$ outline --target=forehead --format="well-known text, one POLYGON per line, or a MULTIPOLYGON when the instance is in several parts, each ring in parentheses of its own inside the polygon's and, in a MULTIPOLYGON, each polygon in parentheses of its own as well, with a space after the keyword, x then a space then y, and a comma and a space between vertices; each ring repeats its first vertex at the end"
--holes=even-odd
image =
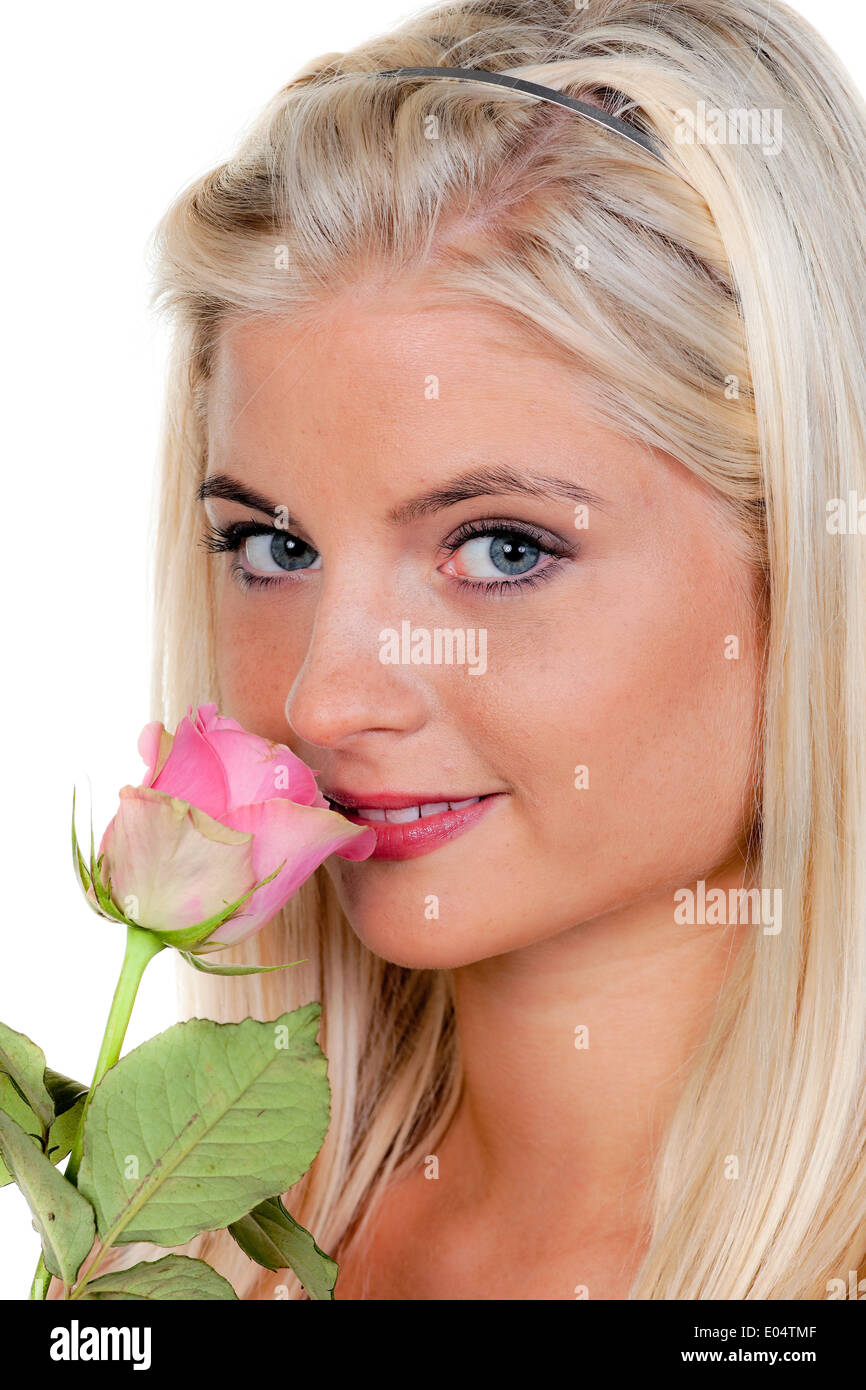
POLYGON ((540 387, 575 392, 579 386, 579 373, 554 346, 495 306, 442 303, 401 290, 377 297, 361 292, 330 301, 304 319, 234 317, 223 324, 215 356, 208 415, 225 427, 240 412, 256 411, 279 397, 292 396, 294 409, 304 411, 312 396, 318 409, 326 402, 388 403, 393 410, 434 399, 456 406, 516 392, 529 401, 537 400, 540 387))
POLYGON ((339 300, 311 322, 237 320, 227 326, 219 347, 208 405, 210 471, 266 472, 272 482, 280 467, 296 481, 303 459, 321 477, 326 469, 347 484, 346 465, 370 479, 384 472, 395 481, 469 466, 483 455, 489 461, 507 458, 538 467, 526 452, 542 429, 548 443, 559 434, 564 448, 583 416, 576 402, 578 378, 574 368, 557 367, 505 315, 475 307, 419 304, 403 295, 382 301, 368 297, 339 300))

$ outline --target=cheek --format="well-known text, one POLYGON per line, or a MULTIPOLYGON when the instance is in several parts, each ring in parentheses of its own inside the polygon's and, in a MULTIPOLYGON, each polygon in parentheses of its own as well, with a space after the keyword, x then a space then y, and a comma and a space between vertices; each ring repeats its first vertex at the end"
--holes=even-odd
POLYGON ((284 611, 280 613, 276 602, 270 608, 267 595, 252 598, 227 588, 219 608, 216 623, 216 658, 221 711, 237 720, 248 730, 291 747, 292 743, 285 717, 285 702, 295 673, 303 659, 303 641, 298 635, 299 625, 287 623, 284 611))
POLYGON ((727 860, 742 837, 749 814, 757 730, 759 681, 758 632, 752 605, 718 566, 698 557, 675 572, 643 572, 618 589, 630 602, 599 590, 570 617, 536 632, 534 665, 537 690, 532 747, 525 745, 519 774, 536 804, 547 807, 539 826, 548 848, 573 862, 578 854, 590 875, 593 865, 612 880, 633 874, 636 882, 727 860))

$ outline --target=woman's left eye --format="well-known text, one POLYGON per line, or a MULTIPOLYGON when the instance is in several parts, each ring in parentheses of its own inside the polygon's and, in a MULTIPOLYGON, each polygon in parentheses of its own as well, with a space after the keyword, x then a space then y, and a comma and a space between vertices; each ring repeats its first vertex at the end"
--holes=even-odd
POLYGON ((572 552, 552 538, 514 524, 485 523, 472 530, 464 528, 446 544, 452 556, 441 568, 441 572, 463 582, 463 586, 483 591, 502 592, 531 584, 552 576, 558 566, 557 561, 572 552))

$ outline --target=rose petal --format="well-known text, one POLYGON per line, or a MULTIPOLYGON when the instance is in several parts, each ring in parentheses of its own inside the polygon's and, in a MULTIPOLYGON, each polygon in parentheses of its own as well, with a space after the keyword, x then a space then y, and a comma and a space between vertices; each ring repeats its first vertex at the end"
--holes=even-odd
POLYGON ((222 716, 217 713, 217 706, 214 702, 199 707, 197 713, 198 724, 203 732, 209 732, 214 729, 231 729, 241 732, 245 732, 242 725, 232 718, 227 716, 222 716))
POLYGON ((253 833, 253 872, 256 880, 267 877, 285 860, 283 868, 271 881, 258 889, 242 907, 239 914, 218 928, 209 939, 232 945, 254 934, 264 926, 323 861, 333 853, 352 859, 363 859, 375 847, 376 835, 372 829, 355 826, 337 813, 316 807, 300 806, 282 798, 242 807, 226 813, 225 825, 253 833))
POLYGON ((204 729, 209 728, 214 719, 218 717, 217 714, 218 705, 214 702, 210 702, 199 706, 195 711, 192 706, 188 706, 188 715, 204 729))
POLYGON ((138 750, 147 767, 147 771, 142 781, 142 785, 151 786, 154 778, 162 768, 170 753, 174 736, 166 730, 160 721, 153 721, 144 727, 138 741, 138 750))
POLYGON ((229 800, 226 810, 276 798, 290 800, 303 805, 313 804, 318 792, 313 772, 287 746, 271 742, 242 730, 210 728, 204 736, 222 763, 229 790, 229 800))
POLYGON ((219 820, 229 804, 229 792, 228 781, 221 762, 205 736, 188 716, 179 723, 167 761, 150 784, 155 790, 183 799, 219 820))
POLYGON ((130 894, 138 901, 129 914, 144 927, 166 931, 180 930, 208 919, 242 896, 256 880, 253 859, 253 836, 242 828, 227 827, 185 801, 153 789, 127 786, 121 789, 119 809, 103 836, 100 852, 105 856, 102 869, 103 882, 110 878, 112 899, 124 911, 130 894))

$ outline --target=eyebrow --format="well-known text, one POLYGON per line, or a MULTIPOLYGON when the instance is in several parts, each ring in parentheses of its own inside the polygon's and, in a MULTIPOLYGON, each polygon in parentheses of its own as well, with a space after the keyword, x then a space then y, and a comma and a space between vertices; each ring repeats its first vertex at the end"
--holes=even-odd
POLYGON ((526 475, 503 464, 478 468, 460 475, 444 485, 430 490, 391 510, 387 519, 394 524, 404 524, 462 501, 490 495, 517 494, 534 497, 563 499, 582 504, 604 506, 603 500, 585 487, 561 478, 544 475, 526 475))
MULTIPOLYGON (((386 519, 393 525, 403 525, 466 500, 503 494, 514 494, 571 501, 580 504, 604 507, 604 500, 583 486, 555 476, 523 474, 505 465, 493 465, 471 470, 392 509, 386 519)), ((278 506, 258 491, 245 486, 225 473, 215 473, 204 479, 197 490, 198 501, 213 497, 236 502, 264 513, 274 514, 278 506)))
POLYGON ((272 514, 277 510, 277 506, 256 490, 247 487, 224 473, 216 473, 205 478, 196 490, 196 499, 202 501, 208 498, 217 498, 236 502, 262 512, 272 514))

